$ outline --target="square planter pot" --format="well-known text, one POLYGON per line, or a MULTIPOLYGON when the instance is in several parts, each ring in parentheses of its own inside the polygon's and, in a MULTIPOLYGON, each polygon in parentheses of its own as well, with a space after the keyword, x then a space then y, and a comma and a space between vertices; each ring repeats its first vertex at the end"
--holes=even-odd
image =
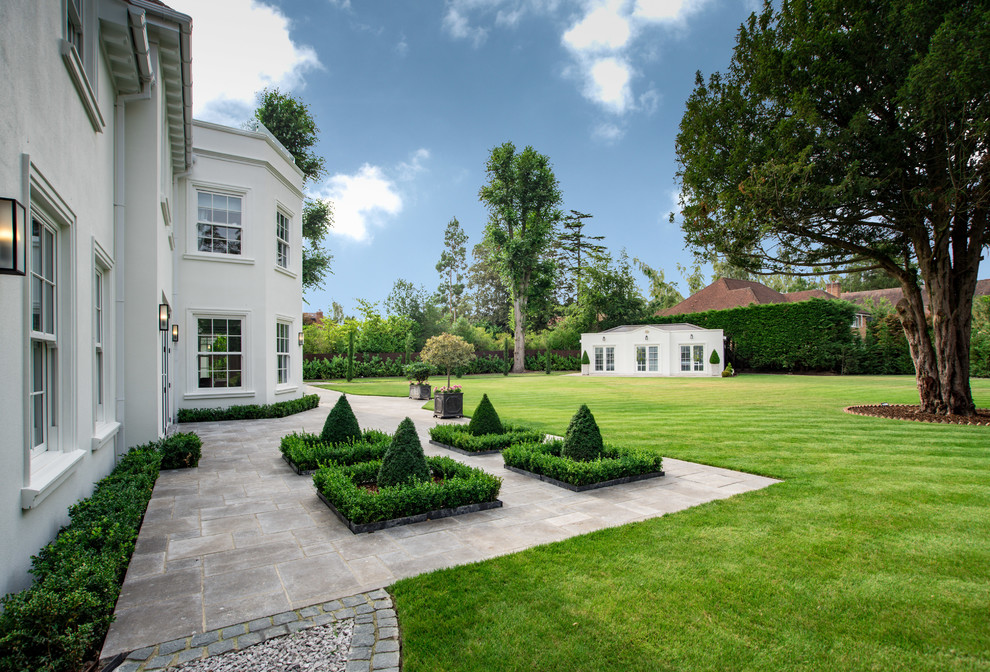
POLYGON ((434 417, 443 418, 458 418, 463 416, 463 392, 454 392, 452 393, 437 393, 434 397, 434 417))
POLYGON ((409 392, 409 399, 428 400, 431 398, 431 385, 425 384, 410 383, 409 392))

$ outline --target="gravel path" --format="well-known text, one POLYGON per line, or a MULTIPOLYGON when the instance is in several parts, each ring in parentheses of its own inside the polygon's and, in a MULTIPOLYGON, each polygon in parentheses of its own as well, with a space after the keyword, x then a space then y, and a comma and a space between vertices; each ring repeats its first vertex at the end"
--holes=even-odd
POLYGON ((171 669, 187 672, 344 672, 353 631, 354 620, 346 621, 317 626, 295 633, 271 639, 245 649, 179 665, 171 669))

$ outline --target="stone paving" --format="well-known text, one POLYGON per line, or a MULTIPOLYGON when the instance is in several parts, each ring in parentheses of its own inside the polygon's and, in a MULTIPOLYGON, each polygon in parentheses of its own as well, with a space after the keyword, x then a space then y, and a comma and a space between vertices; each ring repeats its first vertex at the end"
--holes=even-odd
POLYGON ((349 400, 361 426, 393 432, 403 417, 412 417, 427 455, 444 454, 502 477, 501 508, 358 535, 351 533, 318 499, 310 477, 296 475, 280 457, 279 438, 294 431, 318 432, 339 393, 309 388, 321 396, 320 407, 285 419, 191 423, 180 428, 198 433, 205 445, 198 469, 162 472, 154 489, 102 653, 102 660, 127 652, 383 588, 396 580, 441 568, 478 561, 608 527, 651 518, 774 484, 774 479, 666 458, 663 477, 578 494, 505 469, 500 455, 464 456, 430 445, 427 430, 437 422, 418 400, 350 395, 349 400))

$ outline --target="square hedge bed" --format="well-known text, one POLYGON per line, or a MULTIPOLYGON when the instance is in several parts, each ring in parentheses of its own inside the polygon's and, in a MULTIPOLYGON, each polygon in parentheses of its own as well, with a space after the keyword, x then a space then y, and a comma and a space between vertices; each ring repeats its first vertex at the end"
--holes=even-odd
POLYGON ((308 475, 313 473, 324 463, 332 462, 338 464, 346 465, 382 459, 392 440, 392 435, 376 430, 367 430, 362 433, 362 440, 351 443, 326 444, 318 434, 300 433, 293 433, 282 438, 280 448, 283 459, 300 475, 308 475))
POLYGON ((530 443, 508 447, 502 454, 507 469, 577 492, 648 479, 663 476, 661 456, 606 445, 601 459, 583 462, 560 456, 564 441, 552 440, 544 443, 530 443))
POLYGON ((438 425, 429 429, 432 444, 465 455, 486 455, 498 453, 509 446, 524 443, 539 442, 544 439, 544 435, 540 432, 523 428, 518 428, 502 423, 506 430, 504 434, 492 434, 474 435, 468 430, 467 425, 447 424, 438 425))
POLYGON ((335 515, 354 533, 372 532, 397 526, 501 507, 503 503, 497 499, 502 479, 475 468, 464 465, 448 457, 427 457, 427 462, 436 481, 432 482, 415 481, 409 484, 381 488, 374 492, 362 486, 374 485, 382 461, 378 460, 349 465, 327 464, 315 472, 313 480, 319 496, 335 515))

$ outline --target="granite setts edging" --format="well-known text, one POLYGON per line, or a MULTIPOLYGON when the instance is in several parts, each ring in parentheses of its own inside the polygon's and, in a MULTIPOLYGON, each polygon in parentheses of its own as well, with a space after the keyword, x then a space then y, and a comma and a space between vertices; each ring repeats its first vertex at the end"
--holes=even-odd
POLYGON ((582 492, 617 485, 635 482, 664 476, 665 472, 661 471, 642 474, 633 475, 585 485, 576 485, 558 480, 545 475, 532 472, 508 465, 504 465, 504 468, 524 476, 531 477, 574 492, 582 492))
POLYGON ((246 648, 277 637, 338 621, 353 619, 355 624, 347 661, 347 672, 400 672, 400 642, 397 618, 391 595, 384 588, 278 614, 146 647, 130 652, 119 666, 101 668, 102 672, 151 672, 187 662, 246 648))
POLYGON ((462 455, 469 456, 477 456, 497 454, 501 454, 501 450, 470 451, 443 443, 435 441, 431 439, 429 443, 435 446, 453 451, 462 455))
POLYGON ((483 502, 465 505, 454 508, 439 509, 415 515, 386 520, 360 524, 354 523, 335 507, 322 492, 317 491, 318 498, 329 508, 331 512, 355 534, 367 533, 409 524, 487 510, 504 506, 502 501, 497 499, 491 502, 483 502))

